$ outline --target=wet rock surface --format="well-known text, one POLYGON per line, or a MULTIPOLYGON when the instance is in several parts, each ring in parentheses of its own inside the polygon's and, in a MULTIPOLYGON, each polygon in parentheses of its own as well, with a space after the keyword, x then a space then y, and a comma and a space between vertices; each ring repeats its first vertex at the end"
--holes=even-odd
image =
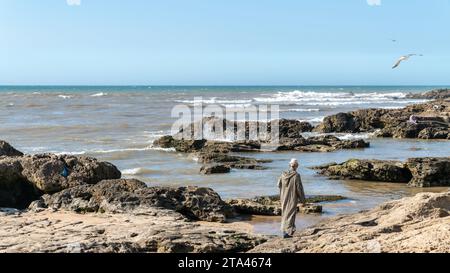
POLYGON ((372 132, 381 137, 406 138, 439 139, 449 139, 450 105, 450 100, 447 99, 420 104, 411 105, 401 109, 364 109, 346 113, 339 113, 325 118, 323 122, 314 129, 315 132, 326 133, 355 133, 372 132))
POLYGON ((340 164, 336 163, 332 163, 315 167, 319 174, 327 176, 333 179, 345 179, 387 182, 402 183, 407 183, 411 186, 418 187, 450 186, 450 157, 442 158, 413 158, 409 159, 405 162, 380 160, 370 160, 352 159, 340 164))
POLYGON ((351 215, 338 216, 297 233, 292 239, 285 239, 275 238, 254 248, 249 252, 256 253, 324 253, 338 252, 371 253, 388 252, 392 253, 401 252, 407 253, 416 252, 431 252, 446 253, 450 252, 450 192, 444 193, 420 193, 415 196, 385 203, 372 210, 351 215))

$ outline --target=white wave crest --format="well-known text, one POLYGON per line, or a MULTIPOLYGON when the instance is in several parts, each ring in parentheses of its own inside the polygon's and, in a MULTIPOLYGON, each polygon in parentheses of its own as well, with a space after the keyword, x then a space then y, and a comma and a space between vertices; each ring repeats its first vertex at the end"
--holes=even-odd
POLYGON ((65 95, 61 94, 57 96, 60 98, 65 99, 70 99, 74 97, 73 95, 65 95))
POLYGON ((378 102, 383 103, 391 102, 404 99, 406 98, 407 93, 399 92, 382 93, 376 92, 364 93, 342 92, 317 92, 296 90, 289 92, 279 92, 268 97, 260 97, 254 98, 254 101, 264 103, 292 104, 293 102, 308 105, 330 105, 328 106, 338 105, 357 104, 378 102))
POLYGON ((127 169, 126 169, 120 172, 124 175, 141 175, 148 174, 152 173, 152 170, 145 168, 137 167, 139 168, 127 169))
POLYGON ((318 112, 321 110, 318 108, 307 108, 305 109, 290 109, 284 110, 287 112, 318 112))
POLYGON ((101 93, 92 94, 91 97, 101 97, 109 95, 107 94, 109 93, 99 92, 101 93))

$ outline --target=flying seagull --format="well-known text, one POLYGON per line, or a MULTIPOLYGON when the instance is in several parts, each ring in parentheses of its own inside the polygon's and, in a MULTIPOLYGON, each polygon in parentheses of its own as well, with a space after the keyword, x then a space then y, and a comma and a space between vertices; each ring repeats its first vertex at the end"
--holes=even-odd
POLYGON ((409 55, 401 56, 393 66, 392 69, 394 69, 398 67, 401 63, 402 62, 408 60, 410 57, 415 56, 424 56, 421 54, 407 54, 409 55))

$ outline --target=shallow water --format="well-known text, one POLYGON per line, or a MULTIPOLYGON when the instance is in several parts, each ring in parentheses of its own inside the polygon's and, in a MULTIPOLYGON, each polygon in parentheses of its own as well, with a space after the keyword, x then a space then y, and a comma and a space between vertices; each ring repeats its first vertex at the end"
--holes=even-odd
MULTIPOLYGON (((192 105, 195 97, 202 97, 206 104, 214 104, 244 108, 249 105, 272 103, 280 104, 281 118, 292 118, 317 123, 326 115, 370 107, 396 108, 423 101, 406 99, 406 92, 424 92, 434 87, 0 87, 0 137, 26 153, 56 152, 87 155, 110 161, 122 169, 124 177, 134 177, 153 185, 194 185, 210 187, 216 190, 225 198, 277 194, 276 179, 292 157, 299 158, 304 186, 307 194, 335 194, 347 196, 349 200, 324 205, 325 214, 321 216, 299 216, 298 228, 309 226, 326 217, 371 208, 384 201, 407 196, 422 190, 408 188, 404 185, 350 181, 332 181, 316 175, 309 167, 331 162, 341 162, 350 158, 405 159, 410 157, 429 156, 449 156, 450 146, 448 141, 370 139, 371 148, 360 150, 349 150, 330 153, 305 153, 293 152, 244 154, 252 157, 274 159, 273 163, 267 164, 270 169, 261 171, 235 170, 226 175, 202 176, 198 173, 200 166, 193 158, 168 150, 160 150, 152 147, 153 140, 168 133, 172 124, 177 118, 171 117, 171 107, 183 103, 192 105)), ((252 221, 257 232, 278 233, 279 218, 255 217, 252 221)), ((364 137, 369 135, 347 135, 338 135, 343 138, 364 137)), ((431 189, 436 192, 446 189, 431 189)))

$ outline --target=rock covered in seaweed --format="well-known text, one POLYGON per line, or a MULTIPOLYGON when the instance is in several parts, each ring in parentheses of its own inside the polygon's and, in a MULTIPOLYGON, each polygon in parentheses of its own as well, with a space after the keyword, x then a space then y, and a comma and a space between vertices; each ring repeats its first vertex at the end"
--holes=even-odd
POLYGON ((407 183, 412 179, 412 175, 406 164, 398 161, 368 160, 356 159, 352 159, 340 164, 335 163, 314 167, 314 169, 318 170, 320 174, 327 176, 333 179, 349 179, 373 181, 407 183))
POLYGON ((442 158, 413 158, 409 159, 405 162, 384 160, 372 160, 352 159, 340 164, 336 163, 332 163, 320 166, 314 167, 321 174, 329 177, 332 179, 348 179, 385 182, 406 183, 411 186, 418 187, 450 186, 450 157, 442 158))

